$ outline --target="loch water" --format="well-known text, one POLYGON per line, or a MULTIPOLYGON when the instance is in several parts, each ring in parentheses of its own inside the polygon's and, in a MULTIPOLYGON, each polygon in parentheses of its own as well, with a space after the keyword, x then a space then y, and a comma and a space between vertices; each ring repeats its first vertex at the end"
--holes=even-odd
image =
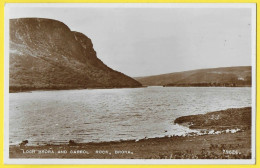
POLYGON ((202 114, 209 112, 231 108, 235 108, 251 106, 251 87, 149 87, 145 88, 104 89, 65 90, 49 91, 38 91, 14 93, 9 93, 9 144, 18 144, 24 140, 28 140, 30 145, 53 144, 57 144, 68 143, 69 139, 78 142, 90 142, 113 141, 159 137, 170 135, 184 135, 193 131, 185 127, 174 124, 174 120, 178 117, 187 115, 202 114))

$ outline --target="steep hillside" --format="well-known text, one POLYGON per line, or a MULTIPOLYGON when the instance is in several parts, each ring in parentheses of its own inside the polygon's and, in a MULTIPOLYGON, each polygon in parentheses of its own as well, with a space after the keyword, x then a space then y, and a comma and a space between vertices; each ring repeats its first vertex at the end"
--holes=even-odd
POLYGON ((250 86, 251 84, 251 66, 244 66, 239 67, 229 67, 221 68, 203 69, 188 71, 172 73, 152 76, 142 77, 140 77, 134 78, 144 85, 149 86, 155 85, 168 86, 206 86, 210 85, 215 86, 222 86, 226 85, 231 86, 250 86))
POLYGON ((113 70, 107 66, 98 58, 91 41, 88 37, 81 33, 72 31, 63 23, 55 20, 38 18, 22 18, 18 19, 10 19, 10 46, 9 59, 10 63, 9 70, 9 83, 10 91, 17 91, 43 89, 61 89, 84 88, 110 88, 133 87, 139 87, 142 85, 135 80, 119 72, 113 70))

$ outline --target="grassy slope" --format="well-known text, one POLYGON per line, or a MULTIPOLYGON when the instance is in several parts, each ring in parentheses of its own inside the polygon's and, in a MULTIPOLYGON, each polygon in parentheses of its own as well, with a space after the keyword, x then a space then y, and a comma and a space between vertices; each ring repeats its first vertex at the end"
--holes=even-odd
POLYGON ((249 66, 242 66, 240 67, 229 67, 221 68, 203 69, 172 73, 159 75, 143 77, 136 77, 135 79, 137 80, 144 85, 159 85, 178 84, 199 83, 212 83, 216 82, 216 83, 237 82, 243 82, 238 80, 238 78, 243 78, 246 80, 250 80, 246 83, 250 83, 251 75, 251 67, 249 66))

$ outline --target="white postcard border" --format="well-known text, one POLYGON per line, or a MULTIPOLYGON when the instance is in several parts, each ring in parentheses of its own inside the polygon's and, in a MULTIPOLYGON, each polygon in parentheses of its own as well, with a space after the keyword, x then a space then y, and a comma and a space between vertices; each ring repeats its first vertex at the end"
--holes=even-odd
POLYGON ((87 164, 91 165, 95 164, 99 165, 106 164, 162 164, 166 165, 173 164, 185 164, 189 165, 194 164, 203 164, 201 165, 209 164, 256 164, 256 133, 256 72, 256 3, 5 3, 5 14, 4 21, 5 25, 4 44, 5 44, 4 49, 4 80, 5 78, 4 85, 4 164, 74 164, 80 164, 78 165, 87 164), (13 7, 33 7, 48 7, 71 8, 75 7, 80 8, 251 8, 252 13, 251 20, 252 27, 251 36, 252 41, 251 45, 252 49, 252 54, 251 58, 252 60, 252 135, 251 139, 252 141, 252 159, 228 159, 224 160, 218 159, 153 159, 22 159, 10 159, 9 156, 9 87, 9 9, 13 7))

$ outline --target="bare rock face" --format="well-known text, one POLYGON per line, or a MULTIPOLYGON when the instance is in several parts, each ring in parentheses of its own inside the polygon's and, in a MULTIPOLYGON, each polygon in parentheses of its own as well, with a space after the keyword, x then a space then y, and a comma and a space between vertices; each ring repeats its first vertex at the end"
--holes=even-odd
POLYGON ((19 19, 10 19, 10 29, 9 76, 9 80, 10 91, 36 90, 39 89, 65 89, 88 88, 111 88, 134 87, 139 87, 142 85, 135 80, 119 72, 113 70, 104 64, 101 60, 97 58, 96 52, 90 39, 82 33, 72 31, 63 23, 55 20, 35 18, 23 18, 19 19))

